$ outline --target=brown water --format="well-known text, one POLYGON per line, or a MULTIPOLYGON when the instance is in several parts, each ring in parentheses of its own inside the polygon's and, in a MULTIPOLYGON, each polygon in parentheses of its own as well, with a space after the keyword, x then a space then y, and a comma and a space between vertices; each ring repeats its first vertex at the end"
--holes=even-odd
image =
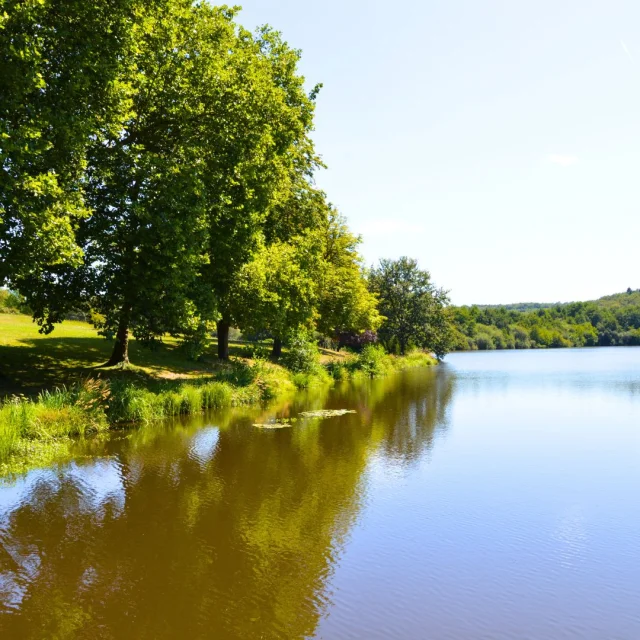
POLYGON ((69 465, 34 472, 0 486, 0 638, 284 638, 549 639, 638 640, 640 634, 640 348, 611 349, 457 354, 436 370, 417 370, 384 379, 305 395, 267 410, 245 410, 137 430, 78 447, 78 457, 69 465), (297 423, 291 428, 258 430, 251 423, 319 408, 352 409, 358 413, 297 423))

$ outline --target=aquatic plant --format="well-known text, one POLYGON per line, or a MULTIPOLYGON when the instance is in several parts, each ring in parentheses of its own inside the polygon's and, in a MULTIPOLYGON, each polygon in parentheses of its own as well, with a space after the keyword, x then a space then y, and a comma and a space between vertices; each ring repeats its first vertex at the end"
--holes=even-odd
POLYGON ((347 414, 354 414, 357 412, 354 410, 342 409, 334 410, 318 410, 301 412, 299 415, 308 418, 325 418, 341 416, 347 414))

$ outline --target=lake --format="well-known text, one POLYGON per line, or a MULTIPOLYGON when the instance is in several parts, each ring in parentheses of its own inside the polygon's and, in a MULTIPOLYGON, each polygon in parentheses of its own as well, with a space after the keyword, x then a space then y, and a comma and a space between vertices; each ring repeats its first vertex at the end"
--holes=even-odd
POLYGON ((244 638, 568 640, 638 640, 640 630, 640 348, 452 353, 442 366, 302 394, 267 408, 237 410, 128 431, 78 444, 73 462, 34 472, 0 485, 0 636, 4 638, 244 638), (348 409, 356 412, 324 419, 300 418, 301 410, 348 409), (251 426, 277 418, 299 418, 289 428, 261 429, 251 426))

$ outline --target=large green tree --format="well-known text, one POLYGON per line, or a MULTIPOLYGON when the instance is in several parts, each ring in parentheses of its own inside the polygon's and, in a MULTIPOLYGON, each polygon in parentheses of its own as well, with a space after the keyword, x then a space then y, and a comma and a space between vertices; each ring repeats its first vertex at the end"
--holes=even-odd
POLYGON ((377 310, 377 297, 368 290, 357 248, 360 240, 350 232, 343 217, 327 204, 322 193, 309 188, 295 193, 285 206, 279 207, 268 219, 265 228, 265 239, 260 248, 238 273, 234 283, 231 308, 235 323, 245 331, 268 331, 274 338, 273 356, 279 357, 284 339, 304 329, 314 329, 325 335, 336 336, 345 330, 356 333, 369 329, 376 330, 382 320, 377 310))
POLYGON ((368 330, 376 331, 383 321, 378 309, 378 299, 368 288, 361 256, 357 253, 361 239, 350 231, 344 218, 329 204, 324 220, 318 229, 322 248, 322 277, 319 282, 317 330, 321 333, 334 338, 346 332, 359 333, 368 330))
POLYGON ((291 335, 301 330, 313 328, 317 313, 318 293, 318 282, 322 274, 321 252, 317 235, 308 232, 292 239, 291 244, 277 241, 258 250, 251 261, 247 262, 239 272, 232 290, 232 309, 238 325, 245 331, 268 331, 274 338, 273 356, 280 357, 283 342, 291 335))
POLYGON ((305 177, 309 177, 318 163, 310 136, 313 125, 314 103, 318 86, 308 95, 304 88, 304 79, 297 71, 300 52, 290 48, 277 32, 265 27, 255 37, 240 28, 236 48, 231 56, 232 72, 224 76, 225 91, 219 100, 227 106, 233 116, 226 121, 224 130, 225 138, 221 140, 207 161, 217 179, 210 206, 208 279, 219 311, 218 332, 218 356, 223 359, 228 358, 228 337, 230 325, 239 323, 234 316, 233 287, 241 269, 248 262, 264 237, 272 211, 286 206, 305 177))
POLYGON ((448 302, 447 293, 433 284, 429 272, 420 269, 415 259, 402 257, 397 260, 382 259, 376 268, 372 269, 369 276, 370 290, 379 296, 379 310, 385 319, 379 331, 380 339, 387 349, 392 351, 397 350, 403 355, 411 345, 433 351, 439 358, 443 357, 449 348, 450 328, 445 309, 448 302))
POLYGON ((205 308, 201 300, 209 301, 208 314, 212 313, 210 297, 198 287, 198 280, 207 263, 208 213, 218 179, 208 161, 226 135, 220 129, 234 116, 220 98, 226 89, 219 78, 229 71, 229 54, 238 44, 232 12, 203 5, 192 6, 188 0, 169 0, 165 5, 142 15, 137 28, 137 49, 124 78, 131 88, 131 105, 127 120, 115 135, 101 131, 88 153, 88 197, 93 214, 81 225, 79 235, 85 254, 84 267, 75 274, 92 307, 104 315, 103 332, 117 337, 109 365, 127 362, 129 331, 146 342, 165 332, 183 333, 196 324, 205 308))
POLYGON ((119 81, 120 68, 132 53, 134 16, 144 4, 154 5, 155 1, 144 3, 140 0, 4 0, 0 5, 0 285, 8 284, 25 292, 38 291, 57 278, 60 270, 80 263, 82 253, 76 242, 75 233, 78 222, 89 213, 83 194, 83 184, 87 148, 98 126, 118 128, 129 88, 119 81))
POLYGON ((125 2, 61 3, 58 12, 51 2, 12 3, 2 20, 4 67, 11 67, 12 59, 29 59, 26 89, 15 72, 3 85, 9 98, 0 101, 2 113, 3 192, 0 210, 0 242, 3 269, 0 276, 24 293, 46 332, 72 307, 89 306, 99 313, 101 331, 116 338, 110 365, 127 362, 129 334, 148 342, 165 332, 190 334, 219 317, 221 357, 228 357, 225 329, 229 326, 229 290, 239 269, 250 259, 270 209, 287 199, 293 177, 310 173, 316 161, 310 139, 315 92, 308 96, 296 68, 299 55, 267 27, 254 36, 234 23, 235 10, 187 0, 158 0, 148 3, 125 2))

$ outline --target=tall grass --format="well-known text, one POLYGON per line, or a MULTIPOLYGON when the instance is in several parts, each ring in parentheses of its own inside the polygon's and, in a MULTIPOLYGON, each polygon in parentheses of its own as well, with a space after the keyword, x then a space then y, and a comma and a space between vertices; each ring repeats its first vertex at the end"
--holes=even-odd
POLYGON ((386 375, 391 372, 416 367, 431 366, 437 364, 437 360, 432 356, 421 351, 414 351, 404 356, 400 357, 387 354, 381 346, 375 345, 368 345, 358 354, 352 354, 343 360, 330 362, 326 366, 329 375, 336 380, 343 380, 362 377, 373 378, 386 375))
POLYGON ((159 419, 181 415, 195 414, 207 409, 215 409, 242 403, 240 396, 229 383, 215 381, 202 384, 184 384, 176 388, 162 388, 155 392, 128 382, 115 380, 111 383, 112 399, 107 414, 111 424, 134 423, 146 424, 159 419))
POLYGON ((41 393, 36 399, 14 397, 0 404, 0 463, 21 451, 31 442, 53 442, 106 430, 111 426, 123 424, 149 424, 160 419, 198 413, 208 409, 218 409, 235 405, 251 404, 270 399, 295 389, 291 376, 286 370, 266 362, 260 361, 250 367, 245 365, 232 365, 222 376, 225 380, 201 381, 193 384, 165 385, 152 390, 125 379, 102 380, 88 379, 70 388, 62 387, 41 393))
POLYGON ((34 401, 21 397, 14 397, 0 404, 0 461, 3 461, 22 448, 25 442, 38 441, 46 443, 74 436, 83 436, 88 434, 107 430, 109 425, 105 410, 110 395, 108 387, 103 381, 86 380, 70 388, 63 387, 41 393, 34 401))
POLYGON ((252 364, 234 362, 217 375, 217 379, 178 384, 167 383, 144 386, 126 379, 87 379, 75 385, 43 392, 35 399, 15 396, 0 403, 0 475, 7 467, 7 460, 22 459, 25 466, 48 463, 66 452, 64 442, 72 438, 104 431, 119 424, 149 424, 160 419, 199 413, 205 410, 262 402, 301 389, 330 384, 333 380, 384 375, 394 369, 435 364, 435 360, 425 353, 414 353, 402 358, 387 355, 380 347, 368 346, 360 353, 322 367, 315 359, 313 365, 294 372, 259 358, 252 364))

